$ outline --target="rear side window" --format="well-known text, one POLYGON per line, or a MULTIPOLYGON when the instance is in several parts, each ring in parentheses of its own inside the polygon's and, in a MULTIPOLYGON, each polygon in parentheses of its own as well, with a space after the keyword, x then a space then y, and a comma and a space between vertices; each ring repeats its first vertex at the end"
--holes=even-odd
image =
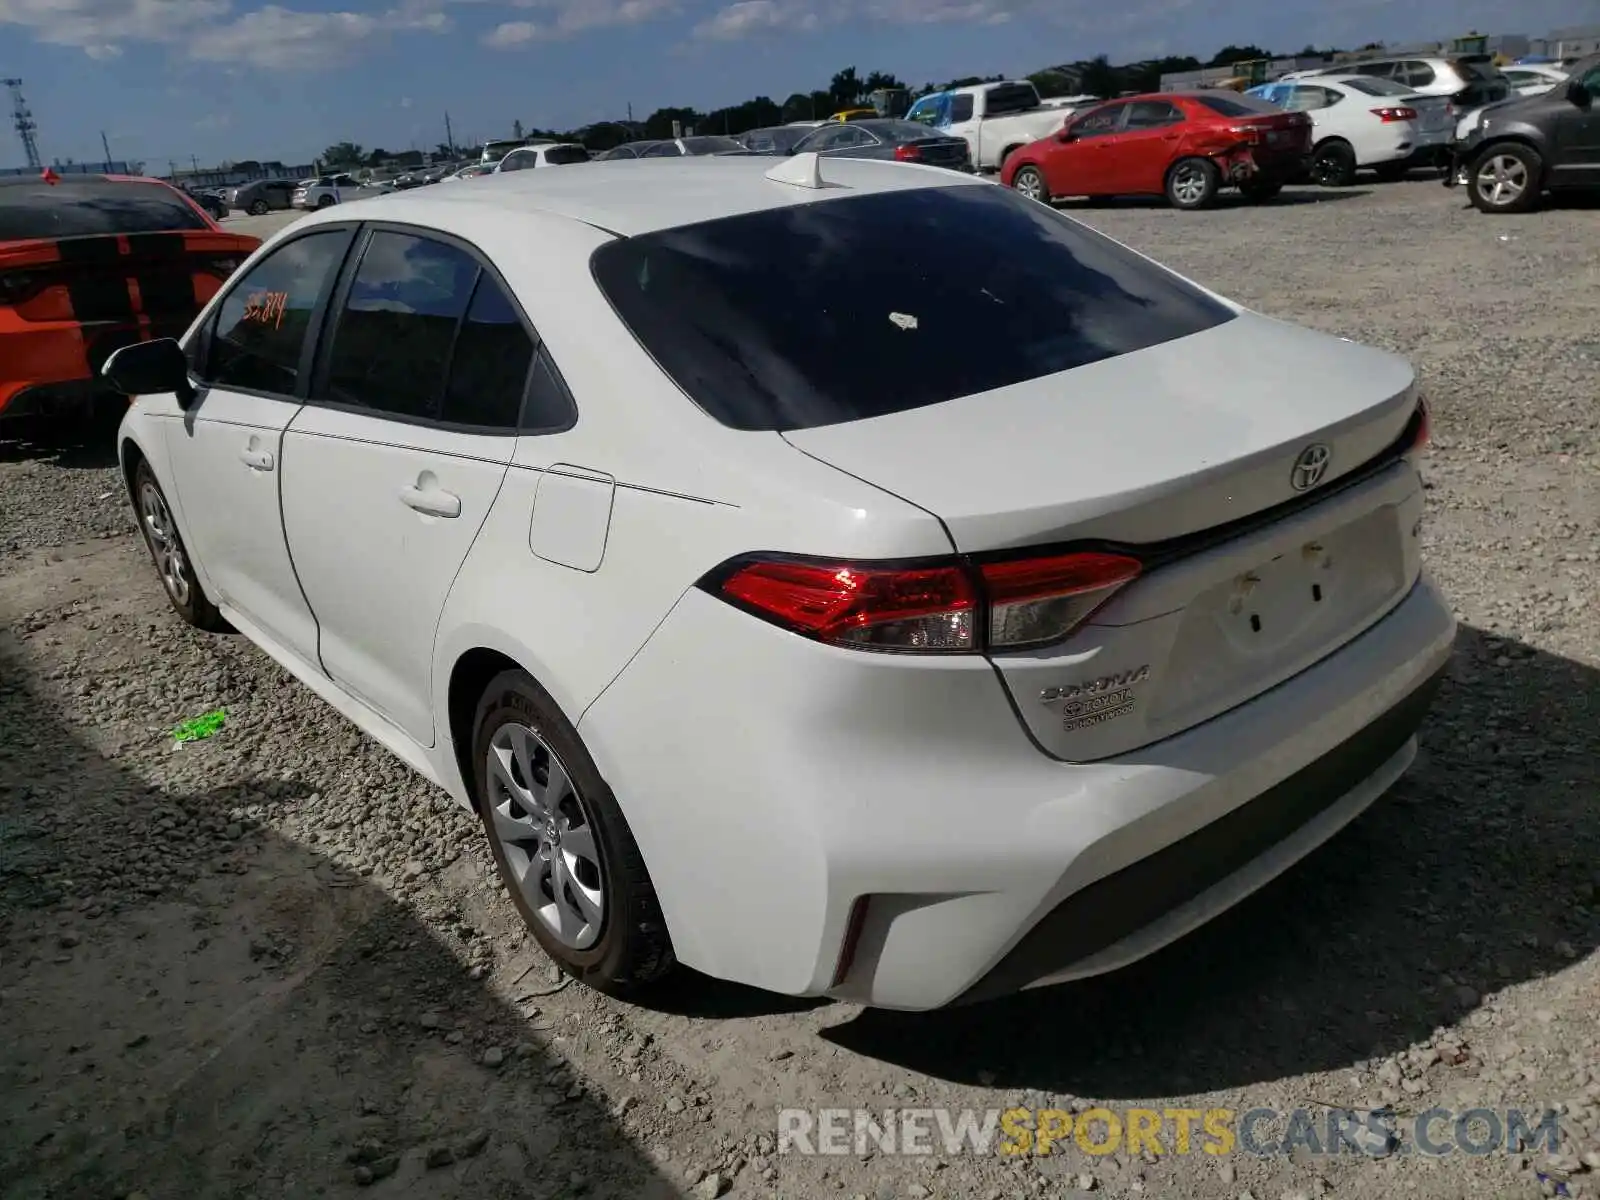
POLYGON ((575 145, 559 145, 550 148, 545 153, 545 162, 550 165, 569 165, 589 161, 590 156, 584 147, 575 145))
POLYGON ((1191 99, 1205 106, 1214 112, 1226 117, 1235 118, 1258 116, 1274 113, 1277 106, 1263 99, 1239 94, 1204 93, 1192 95, 1191 99))
POLYGON ((1391 80, 1374 77, 1361 77, 1344 80, 1342 84, 1352 89, 1373 96, 1393 96, 1410 95, 1411 89, 1391 80))
POLYGON ((30 180, 23 183, 0 183, 0 241, 206 229, 208 224, 183 196, 162 184, 134 182, 76 181, 65 179, 56 185, 30 180))
POLYGON ((996 117, 1029 110, 1039 105, 1038 94, 1032 84, 1004 84, 989 88, 985 94, 986 117, 996 117))
MULTIPOLYGON (((354 276, 334 330, 324 382, 319 385, 318 400, 370 410, 376 415, 510 432, 517 430, 536 349, 534 340, 502 285, 469 252, 450 243, 381 229, 373 234, 354 276)), ((539 424, 539 430, 570 425, 569 419, 539 424)))
POLYGON ((1166 101, 1135 101, 1128 106, 1129 112, 1125 128, 1130 130, 1153 128, 1181 122, 1184 116, 1176 107, 1166 101))
MULTIPOLYGON (((909 190, 789 206, 611 242, 594 252, 594 277, 626 325, 688 396, 722 424, 744 430, 791 430, 883 416, 1045 377, 1209 329, 1234 317, 1232 310, 1110 240, 1036 202, 999 187, 968 185, 909 190)), ((1058 383, 1064 404, 1073 399, 1070 376, 1058 383)))
POLYGON ((471 301, 479 269, 474 259, 460 249, 433 240, 381 230, 372 236, 353 280, 333 335, 325 398, 336 403, 369 408, 392 415, 420 419, 438 419, 451 350, 459 324, 471 301))
POLYGON ((455 340, 441 415, 444 422, 509 429, 517 427, 522 398, 535 347, 505 292, 491 275, 479 273, 475 292, 455 340))
POLYGON ((260 261, 234 286, 219 308, 209 343, 203 377, 214 386, 292 395, 297 391, 301 358, 311 318, 322 291, 342 261, 351 236, 348 229, 312 233, 289 242, 260 261))

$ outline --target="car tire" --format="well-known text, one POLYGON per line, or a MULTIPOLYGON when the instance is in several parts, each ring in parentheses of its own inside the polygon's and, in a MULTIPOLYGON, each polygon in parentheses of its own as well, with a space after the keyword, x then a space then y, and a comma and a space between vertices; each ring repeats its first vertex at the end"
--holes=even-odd
POLYGON ((1281 180, 1246 180, 1239 185, 1240 194, 1247 201, 1253 204, 1270 202, 1282 192, 1284 184, 1281 180))
POLYGON ((1036 166, 1028 165, 1018 169, 1012 180, 1012 188, 1026 197, 1047 205, 1051 203, 1051 197, 1048 185, 1041 171, 1036 166))
POLYGON ((270 210, 269 204, 264 199, 258 199, 250 204, 248 211, 251 215, 259 216, 267 214, 270 210))
POLYGON ((1409 164, 1401 164, 1387 163, 1373 169, 1376 177, 1380 182, 1388 184, 1401 182, 1409 176, 1410 170, 1409 164))
POLYGON ((1195 211, 1209 207, 1215 200, 1221 184, 1220 172, 1214 163, 1207 159, 1191 157, 1180 160, 1169 169, 1165 183, 1165 195, 1172 207, 1185 211, 1195 211))
POLYGON ((1321 187, 1338 188, 1347 187, 1354 183, 1357 171, 1357 160, 1353 148, 1346 142, 1335 139, 1323 143, 1315 148, 1310 169, 1312 179, 1321 187))
POLYGON ((141 459, 134 472, 133 499, 141 531, 167 597, 175 612, 189 625, 207 632, 228 632, 232 629, 202 589, 164 493, 147 461, 141 459))
POLYGON ((1504 142, 1487 148, 1476 156, 1468 169, 1467 189, 1470 200, 1481 212, 1495 214, 1529 212, 1538 204, 1542 190, 1543 159, 1533 148, 1522 143, 1504 142))
POLYGON ((576 731, 544 689, 522 670, 507 670, 491 680, 476 709, 472 733, 474 799, 501 879, 533 937, 564 972, 594 989, 617 997, 634 993, 668 973, 675 964, 670 938, 645 863, 619 806, 576 731), (553 770, 563 779, 549 804, 553 770))
POLYGON ((333 198, 329 196, 321 196, 316 203, 316 208, 321 209, 331 206, 335 203, 333 198))

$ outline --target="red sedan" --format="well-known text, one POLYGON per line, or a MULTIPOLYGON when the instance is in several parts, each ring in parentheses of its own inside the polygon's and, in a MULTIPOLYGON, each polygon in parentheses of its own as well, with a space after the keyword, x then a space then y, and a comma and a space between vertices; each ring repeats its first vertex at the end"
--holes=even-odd
POLYGON ((1198 91, 1142 95, 1109 102, 1075 115, 1060 132, 1015 150, 1001 168, 1001 182, 1041 202, 1075 196, 1164 195, 1176 209, 1199 209, 1209 206, 1222 188, 1235 185, 1248 200, 1263 201, 1276 196, 1285 183, 1305 172, 1311 146, 1311 120, 1304 112, 1287 112, 1262 100, 1229 91, 1198 91))

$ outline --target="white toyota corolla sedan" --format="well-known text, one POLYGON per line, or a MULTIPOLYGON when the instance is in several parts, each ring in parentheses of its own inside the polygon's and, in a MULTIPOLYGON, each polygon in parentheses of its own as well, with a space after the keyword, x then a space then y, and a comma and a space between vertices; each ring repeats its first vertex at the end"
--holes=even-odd
POLYGON ((241 631, 333 707, 480 816, 509 892, 540 943, 573 976, 620 995, 679 964, 772 991, 920 1010, 1103 972, 1149 954, 1244 898, 1340 830, 1401 777, 1450 652, 1456 626, 1419 562, 1427 415, 1407 361, 1247 311, 1045 206, 973 177, 921 166, 799 157, 664 160, 641 189, 630 163, 504 177, 488 188, 424 189, 310 215, 265 243, 184 336, 119 350, 105 374, 136 399, 119 431, 121 464, 160 578, 178 614, 203 629, 241 631))

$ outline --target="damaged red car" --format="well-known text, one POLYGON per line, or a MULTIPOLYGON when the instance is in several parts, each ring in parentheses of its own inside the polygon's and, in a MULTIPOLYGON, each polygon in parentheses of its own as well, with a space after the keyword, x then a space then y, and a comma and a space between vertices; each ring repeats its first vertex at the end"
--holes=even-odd
POLYGON ((1311 147, 1312 120, 1304 112, 1288 112, 1256 98, 1227 90, 1145 94, 1109 102, 1076 114, 1060 132, 1015 150, 1003 163, 1000 182, 1042 203, 1069 197, 1101 198, 1125 195, 1164 195, 1173 207, 1188 210, 1209 207, 1224 188, 1235 187, 1250 202, 1268 201, 1307 170, 1311 147))

